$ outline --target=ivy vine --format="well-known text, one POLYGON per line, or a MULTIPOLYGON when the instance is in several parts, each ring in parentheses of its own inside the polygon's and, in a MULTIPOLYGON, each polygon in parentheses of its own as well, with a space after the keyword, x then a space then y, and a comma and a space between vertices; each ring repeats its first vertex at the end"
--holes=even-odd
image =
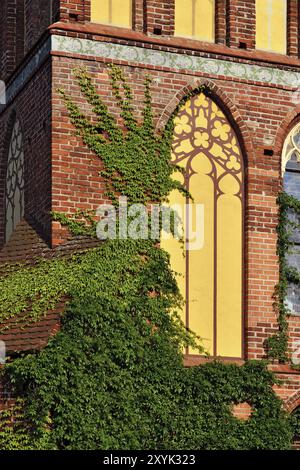
POLYGON ((130 88, 121 69, 113 65, 109 69, 113 95, 121 110, 120 117, 122 118, 125 131, 121 128, 99 96, 95 87, 85 69, 76 69, 75 72, 80 88, 96 117, 94 122, 83 114, 76 103, 62 89, 60 92, 66 104, 72 124, 76 127, 77 133, 88 147, 100 158, 104 165, 104 169, 100 173, 106 182, 107 196, 116 205, 118 195, 126 195, 130 204, 146 204, 166 201, 170 192, 175 189, 187 195, 184 185, 171 177, 174 172, 181 171, 180 167, 172 165, 170 158, 174 126, 173 120, 169 120, 167 125, 161 134, 156 133, 154 128, 150 88, 150 79, 146 78, 145 85, 143 119, 140 123, 136 120, 133 110, 133 96, 130 88))

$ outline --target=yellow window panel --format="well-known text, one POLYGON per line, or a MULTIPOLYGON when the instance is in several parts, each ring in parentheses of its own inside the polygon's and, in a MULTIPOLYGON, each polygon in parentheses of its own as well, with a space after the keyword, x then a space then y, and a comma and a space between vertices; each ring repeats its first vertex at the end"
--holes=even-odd
MULTIPOLYGON (((182 207, 185 237, 186 241, 183 251, 178 240, 162 240, 162 245, 170 254, 171 265, 174 271, 182 274, 178 277, 179 287, 186 304, 181 316, 187 326, 199 336, 206 351, 212 355, 230 358, 242 358, 243 318, 243 303, 242 299, 243 285, 243 159, 237 137, 228 120, 217 104, 201 92, 187 101, 180 109, 174 121, 175 126, 174 130, 172 162, 186 169, 185 183, 193 198, 189 208, 185 205, 188 201, 176 191, 171 193, 169 202, 182 207), (203 233, 202 243, 192 247, 189 234, 198 234, 203 233), (203 209, 201 227, 196 219, 197 209, 200 205, 203 209)), ((190 349, 188 354, 198 354, 196 350, 190 349)))
POLYGON ((287 44, 287 0, 256 0, 256 48, 262 50, 286 54, 287 44))
POLYGON ((131 28, 132 26, 132 0, 92 0, 91 5, 91 22, 106 24, 131 28))
MULTIPOLYGON (((214 318, 213 314, 214 302, 214 219, 212 216, 214 208, 214 185, 212 179, 207 174, 204 161, 206 158, 203 154, 195 158, 193 164, 193 171, 197 172, 190 177, 190 191, 194 199, 192 205, 199 204, 204 204, 204 244, 202 248, 188 252, 187 256, 188 260, 188 292, 189 296, 188 321, 188 325, 190 329, 198 334, 202 339, 203 345, 207 352, 212 355, 214 354, 214 318)), ((190 353, 195 355, 196 351, 191 350, 190 353)))
MULTIPOLYGON (((242 285, 242 265, 241 261, 242 245, 242 221, 241 217, 242 213, 241 201, 231 193, 231 189, 230 192, 224 194, 219 197, 217 211, 217 222, 218 226, 217 241, 218 260, 217 273, 217 336, 216 340, 217 344, 217 356, 228 357, 242 357, 242 340, 241 319, 242 297, 241 299, 242 285)), ((227 180, 228 189, 234 187, 235 181, 230 181, 231 175, 224 176, 227 180)))
POLYGON ((215 0, 175 0, 175 35, 177 36, 193 38, 210 42, 215 42, 215 0))

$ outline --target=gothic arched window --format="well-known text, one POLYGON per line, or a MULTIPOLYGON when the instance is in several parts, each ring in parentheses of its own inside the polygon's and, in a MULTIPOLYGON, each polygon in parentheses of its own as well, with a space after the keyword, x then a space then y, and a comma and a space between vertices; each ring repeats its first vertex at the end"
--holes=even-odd
POLYGON ((256 0, 256 48, 262 50, 286 54, 287 46, 287 0, 256 0))
MULTIPOLYGON (((282 158, 283 188, 285 192, 299 200, 300 200, 300 123, 291 130, 285 141, 282 158)), ((300 270, 300 233, 299 229, 294 229, 290 235, 293 247, 287 255, 287 260, 290 266, 294 267, 300 270)), ((300 315, 300 289, 299 285, 290 283, 288 287, 287 304, 293 314, 300 315)), ((298 224, 300 223, 295 213, 290 209, 289 214, 290 220, 298 224)))
POLYGON ((91 0, 91 21, 96 23, 107 24, 116 26, 120 26, 130 28, 132 27, 132 0, 91 0))
POLYGON ((175 0, 175 36, 188 37, 210 42, 215 42, 215 0, 175 0))
MULTIPOLYGON (((177 191, 173 191, 170 196, 170 204, 181 205, 190 204, 184 211, 184 238, 187 240, 183 256, 181 243, 175 239, 162 240, 162 245, 170 254, 172 269, 182 275, 178 277, 179 287, 186 302, 185 311, 181 313, 186 326, 202 337, 204 345, 211 355, 232 358, 242 358, 243 280, 243 255, 244 173, 242 152, 235 132, 223 112, 213 100, 202 93, 191 98, 181 108, 175 120, 172 161, 185 169, 185 185, 194 200, 187 200, 177 191), (203 207, 203 240, 192 247, 191 233, 195 228, 195 224, 190 222, 196 220, 197 207, 203 207)), ((178 172, 178 178, 183 178, 182 172, 178 172)), ((199 236, 200 226, 194 232, 199 236)), ((189 355, 196 352, 188 350, 189 355)))
POLYGON ((23 139, 22 132, 19 120, 16 120, 13 129, 10 142, 7 166, 6 183, 6 242, 9 240, 17 225, 24 216, 24 160, 23 139))

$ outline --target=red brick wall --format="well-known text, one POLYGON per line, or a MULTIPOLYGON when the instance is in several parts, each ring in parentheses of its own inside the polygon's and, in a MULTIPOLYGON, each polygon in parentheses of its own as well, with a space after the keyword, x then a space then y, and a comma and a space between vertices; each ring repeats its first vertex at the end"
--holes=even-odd
POLYGON ((0 47, 0 79, 5 80, 10 73, 15 69, 16 65, 16 34, 17 4, 17 0, 3 0, 0 4, 0 31, 1 35, 0 38, 1 42, 0 47))
POLYGON ((255 25, 256 21, 255 0, 227 0, 227 4, 226 8, 227 12, 227 43, 230 47, 253 49, 255 48, 255 25))
POLYGON ((172 35, 174 34, 175 12, 175 0, 167 0, 163 1, 157 0, 147 0, 144 4, 145 14, 145 32, 151 34, 172 35))
POLYGON ((90 21, 90 10, 91 0, 60 0, 60 20, 66 22, 70 21, 79 22, 90 21))
MULTIPOLYGON (((214 79, 210 77, 218 88, 225 101, 234 105, 248 130, 248 136, 242 133, 244 138, 249 140, 256 152, 248 152, 248 194, 246 220, 246 230, 247 252, 251 254, 246 258, 246 275, 249 280, 246 284, 247 328, 247 349, 249 357, 255 358, 264 356, 263 342, 265 338, 277 330, 277 322, 272 306, 272 297, 274 286, 278 278, 276 250, 276 237, 277 209, 275 202, 279 188, 280 174, 280 148, 276 150, 272 157, 265 156, 263 150, 276 140, 277 133, 285 117, 294 109, 293 96, 291 91, 265 84, 246 84, 238 81, 214 79)), ((65 110, 55 91, 56 86, 63 86, 80 100, 80 95, 70 74, 71 68, 79 63, 76 59, 54 58, 53 80, 53 161, 52 172, 53 182, 52 191, 53 209, 73 212, 77 207, 86 208, 96 208, 103 199, 103 183, 99 177, 99 162, 94 156, 89 154, 84 147, 72 133, 65 110), (93 176, 89 178, 89 170, 93 176)), ((158 118, 165 112, 177 93, 182 93, 182 89, 191 83, 194 75, 151 70, 153 76, 161 81, 154 85, 154 103, 158 118)), ((41 103, 41 108, 32 113, 25 121, 33 133, 27 140, 29 148, 28 153, 32 154, 32 171, 37 171, 39 181, 41 174, 45 174, 45 166, 41 166, 41 157, 35 153, 47 153, 48 136, 45 144, 39 145, 44 125, 47 129, 49 112, 45 114, 45 106, 41 103), (41 119, 37 115, 43 111, 45 118, 41 119)), ((26 196, 26 211, 35 217, 44 232, 50 236, 49 222, 45 222, 45 208, 49 207, 49 195, 44 198, 38 188, 37 183, 32 180, 33 193, 26 196)), ((94 72, 98 69, 97 82, 101 86, 100 91, 109 104, 112 100, 106 70, 99 64, 83 61, 94 72)), ((126 69, 138 95, 141 91, 143 79, 146 72, 141 69, 126 69)), ((235 3, 231 1, 231 8, 242 18, 245 13, 244 4, 237 12, 235 3)), ((56 223, 52 242, 57 243, 61 240, 56 223)), ((152 11, 155 22, 155 1, 148 5, 148 20, 152 11)), ((294 335, 298 334, 297 320, 291 320, 291 327, 294 335)), ((72 8, 80 10, 82 3, 73 1, 72 8)), ((46 184, 45 194, 49 194, 49 182, 46 184)), ((233 39, 234 24, 229 31, 233 39)), ((32 95, 28 100, 36 105, 32 95)), ((24 107, 29 106, 24 97, 24 107)), ((140 2, 139 7, 141 17, 142 6, 140 2)), ((161 14, 166 14, 163 7, 161 14)))
POLYGON ((0 3, 0 79, 6 81, 23 59, 26 54, 35 44, 55 18, 58 19, 58 0, 2 0, 0 3))
POLYGON ((216 0, 215 5, 215 10, 216 14, 215 19, 215 32, 216 30, 215 39, 216 43, 225 45, 226 44, 227 36, 227 2, 223 0, 216 0))
POLYGON ((288 0, 288 7, 287 12, 288 16, 287 51, 290 56, 297 57, 299 56, 299 42, 298 38, 299 34, 299 4, 298 0, 288 0))
POLYGON ((243 421, 247 421, 251 416, 252 412, 252 408, 251 407, 248 403, 244 402, 237 405, 234 405, 232 408, 232 412, 235 417, 243 421))

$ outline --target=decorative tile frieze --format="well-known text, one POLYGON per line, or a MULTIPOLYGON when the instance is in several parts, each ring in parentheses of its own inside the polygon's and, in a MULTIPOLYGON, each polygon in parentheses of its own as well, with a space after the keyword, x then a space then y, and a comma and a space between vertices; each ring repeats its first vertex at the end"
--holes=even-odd
POLYGON ((85 39, 56 36, 52 36, 52 51, 71 53, 78 54, 85 56, 94 56, 114 60, 122 60, 148 66, 159 66, 173 69, 177 71, 183 71, 199 72, 219 76, 223 76, 251 81, 268 83, 281 86, 287 86, 296 87, 300 86, 300 72, 284 70, 279 69, 275 67, 269 67, 230 61, 221 59, 207 58, 184 54, 148 49, 141 47, 116 44, 85 39))
POLYGON ((296 87, 300 87, 300 71, 286 70, 279 69, 275 67, 269 67, 243 63, 220 59, 199 57, 197 56, 149 49, 142 47, 117 44, 107 42, 53 35, 52 37, 47 39, 30 61, 24 66, 20 72, 6 90, 6 99, 1 101, 8 104, 13 100, 16 95, 41 65, 51 52, 58 52, 76 54, 83 56, 96 56, 94 57, 115 60, 121 60, 132 63, 148 66, 158 66, 168 68, 178 72, 182 71, 199 72, 210 75, 217 76, 224 76, 233 79, 239 79, 256 82, 268 83, 272 85, 296 87))

